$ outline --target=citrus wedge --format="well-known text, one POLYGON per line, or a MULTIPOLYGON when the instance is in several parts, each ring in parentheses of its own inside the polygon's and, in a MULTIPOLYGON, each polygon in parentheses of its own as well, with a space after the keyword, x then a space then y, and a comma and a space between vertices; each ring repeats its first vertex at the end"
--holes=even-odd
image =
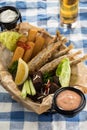
POLYGON ((15 80, 16 85, 20 85, 26 80, 28 76, 29 70, 27 63, 20 58, 19 59, 18 64, 17 71, 16 75, 15 80))

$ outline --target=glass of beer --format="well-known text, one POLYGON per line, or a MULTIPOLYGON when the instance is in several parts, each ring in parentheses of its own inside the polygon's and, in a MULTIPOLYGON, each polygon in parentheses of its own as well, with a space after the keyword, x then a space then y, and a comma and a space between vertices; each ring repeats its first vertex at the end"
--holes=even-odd
POLYGON ((79 0, 60 0, 60 22, 61 26, 74 27, 75 24, 77 20, 78 14, 78 8, 79 0))

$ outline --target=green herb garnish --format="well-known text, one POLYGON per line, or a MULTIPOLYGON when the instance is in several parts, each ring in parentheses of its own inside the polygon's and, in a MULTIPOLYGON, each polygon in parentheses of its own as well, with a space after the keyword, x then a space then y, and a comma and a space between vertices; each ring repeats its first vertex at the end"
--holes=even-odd
POLYGON ((43 82, 46 83, 47 83, 48 79, 52 82, 53 80, 53 73, 51 72, 47 72, 43 74, 43 82))
POLYGON ((13 75, 15 75, 17 71, 18 61, 17 61, 13 62, 13 63, 8 69, 9 72, 13 75))

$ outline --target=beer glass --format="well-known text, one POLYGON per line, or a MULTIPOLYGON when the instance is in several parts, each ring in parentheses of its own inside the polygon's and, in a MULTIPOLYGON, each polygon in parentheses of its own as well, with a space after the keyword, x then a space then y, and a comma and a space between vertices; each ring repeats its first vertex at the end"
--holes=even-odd
POLYGON ((77 20, 78 14, 78 8, 79 0, 60 0, 60 22, 61 26, 68 26, 73 27, 75 24, 77 20))

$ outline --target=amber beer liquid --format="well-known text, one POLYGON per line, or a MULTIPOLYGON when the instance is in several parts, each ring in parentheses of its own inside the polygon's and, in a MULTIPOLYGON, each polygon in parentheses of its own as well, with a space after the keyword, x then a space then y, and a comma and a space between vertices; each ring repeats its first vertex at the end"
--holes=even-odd
POLYGON ((60 17, 61 25, 66 24, 71 24, 76 22, 78 15, 78 6, 79 0, 60 0, 60 17))

